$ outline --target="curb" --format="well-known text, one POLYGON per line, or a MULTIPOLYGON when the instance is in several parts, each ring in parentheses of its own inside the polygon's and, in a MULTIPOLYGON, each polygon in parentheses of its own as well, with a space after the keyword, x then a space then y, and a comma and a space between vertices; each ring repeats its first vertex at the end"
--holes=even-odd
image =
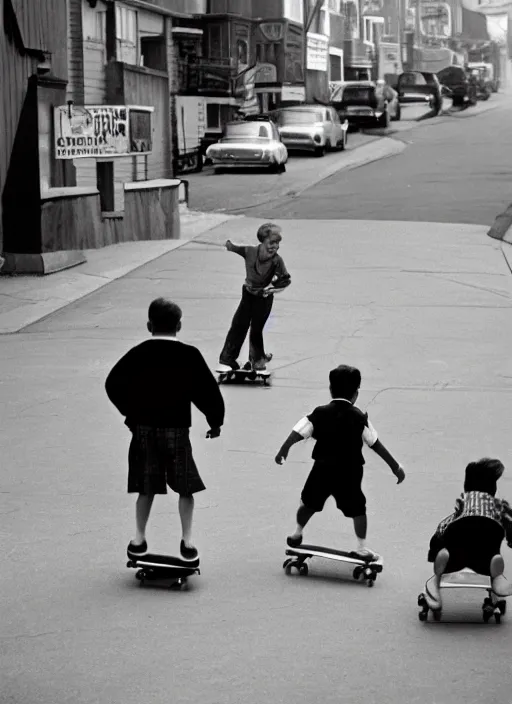
POLYGON ((7 309, 0 313, 0 335, 18 333, 27 327, 41 321, 59 311, 147 264, 187 244, 203 233, 237 217, 230 214, 193 212, 183 207, 180 212, 183 237, 178 240, 159 240, 122 243, 96 250, 86 250, 88 261, 76 268, 63 270, 45 277, 33 276, 11 276, 7 275, 0 277, 0 311, 3 300, 7 301, 7 309))

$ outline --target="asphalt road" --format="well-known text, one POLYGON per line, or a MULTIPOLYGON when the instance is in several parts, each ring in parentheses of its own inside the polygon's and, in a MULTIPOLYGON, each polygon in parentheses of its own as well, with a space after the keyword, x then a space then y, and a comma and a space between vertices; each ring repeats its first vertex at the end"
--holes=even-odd
MULTIPOLYGON (((213 367, 238 298, 243 277, 242 261, 217 246, 227 238, 252 243, 259 220, 239 217, 200 237, 211 244, 189 243, 16 334, 0 336, 1 406, 0 526, 4 557, 0 580, 0 702, 10 704, 138 704, 142 701, 183 704, 310 704, 435 704, 510 704, 512 678, 508 662, 512 614, 499 626, 481 624, 481 594, 449 595, 442 624, 418 622, 416 598, 430 572, 425 553, 433 527, 452 509, 466 463, 486 454, 509 460, 512 363, 508 357, 512 295, 510 273, 498 244, 486 237, 484 226, 417 222, 411 205, 411 222, 364 220, 311 220, 309 209, 302 220, 284 221, 283 254, 294 282, 278 299, 266 330, 267 348, 275 354, 273 387, 223 387, 228 412, 222 437, 207 442, 204 419, 195 412, 192 436, 195 456, 208 489, 197 497, 196 538, 201 553, 202 573, 183 594, 138 584, 125 565, 125 548, 133 530, 133 498, 126 494, 127 431, 102 389, 109 368, 129 347, 145 337, 146 305, 159 294, 177 299, 184 311, 182 339, 198 345, 213 367), (385 465, 368 451, 365 482, 370 520, 369 544, 384 555, 385 569, 372 590, 352 581, 348 572, 328 563, 315 563, 308 578, 283 575, 285 536, 292 529, 299 493, 311 464, 311 445, 297 446, 283 468, 273 463, 274 454, 296 420, 327 399, 327 371, 341 362, 358 364, 364 376, 359 405, 367 410, 383 441, 407 468, 407 480, 398 487, 385 465)), ((505 170, 503 114, 497 112, 413 132, 426 156, 446 129, 469 140, 488 125, 487 144, 476 154, 460 143, 460 161, 481 177, 472 188, 489 191, 490 153, 505 170)), ((148 536, 151 549, 176 552, 180 541, 175 496, 157 499, 148 536)), ((352 528, 330 501, 308 530, 307 540, 345 548, 353 544, 352 528)), ((375 199, 386 198, 372 187, 375 171, 391 168, 391 159, 340 176, 361 179, 375 199)), ((501 493, 512 500, 512 471, 509 467, 501 483, 501 493)), ((436 173, 432 156, 432 178, 446 179, 444 161, 436 173)), ((396 188, 389 178, 380 180, 392 195, 396 188)), ((334 190, 329 201, 333 210, 340 200, 334 190)), ((441 186, 436 198, 449 202, 441 186)))
POLYGON ((362 219, 491 224, 496 216, 512 201, 512 162, 510 158, 512 147, 512 133, 510 120, 512 100, 501 95, 490 99, 499 102, 499 108, 480 114, 471 113, 471 107, 462 115, 437 118, 420 123, 411 130, 401 132, 395 137, 406 141, 407 147, 402 153, 378 162, 335 174, 292 199, 281 199, 261 209, 251 208, 250 214, 265 217, 327 219, 362 219))

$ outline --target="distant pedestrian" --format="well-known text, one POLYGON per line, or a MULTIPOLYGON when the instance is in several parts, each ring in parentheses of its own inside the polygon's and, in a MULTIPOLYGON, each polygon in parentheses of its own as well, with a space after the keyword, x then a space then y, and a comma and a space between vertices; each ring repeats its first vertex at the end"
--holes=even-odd
POLYGON ((265 352, 263 338, 263 330, 272 308, 274 295, 290 285, 291 279, 283 260, 277 253, 282 239, 281 228, 273 223, 265 223, 256 231, 260 244, 256 246, 237 245, 227 240, 225 246, 228 251, 237 253, 245 259, 246 279, 242 289, 242 299, 234 316, 219 359, 219 371, 224 368, 239 369, 238 357, 250 327, 249 340, 250 345, 249 360, 255 370, 266 370, 266 363, 273 357, 265 352))
POLYGON ((290 449, 295 443, 311 437, 316 440, 312 455, 314 464, 302 491, 300 505, 297 512, 297 523, 295 532, 286 539, 289 547, 298 547, 302 542, 304 528, 315 513, 322 511, 328 497, 333 496, 338 509, 347 517, 352 518, 358 545, 353 552, 364 559, 378 560, 379 555, 366 546, 367 526, 366 499, 361 487, 363 476, 364 457, 362 451, 363 442, 374 450, 388 465, 400 484, 405 479, 405 473, 402 467, 381 442, 367 415, 354 405, 357 399, 361 382, 361 372, 353 367, 341 365, 331 371, 329 375, 331 402, 315 409, 297 423, 277 454, 275 461, 279 464, 286 460, 290 449))
POLYGON ((224 419, 224 402, 217 383, 199 350, 175 339, 181 328, 182 312, 178 305, 165 298, 157 298, 149 306, 147 327, 152 337, 129 350, 112 369, 106 381, 106 391, 110 400, 126 419, 125 423, 133 434, 129 450, 128 493, 139 493, 136 505, 136 525, 135 536, 128 546, 128 553, 139 555, 147 552, 146 527, 155 494, 167 494, 167 485, 180 496, 178 504, 182 528, 180 551, 184 559, 195 559, 198 553, 191 536, 195 493, 202 491, 205 487, 194 461, 189 436, 192 403, 205 415, 209 428, 207 438, 219 437, 224 419))
POLYGON ((506 500, 496 498, 497 484, 505 469, 499 459, 484 458, 478 461, 468 464, 465 471, 464 492, 456 499, 454 512, 440 522, 430 541, 428 560, 434 563, 434 576, 427 582, 426 591, 430 606, 435 610, 442 608, 440 584, 442 575, 469 567, 477 573, 490 576, 493 590, 499 596, 512 596, 512 584, 504 577, 504 561, 492 533, 486 531, 484 525, 480 522, 475 526, 473 522, 462 520, 471 517, 489 518, 492 522, 486 524, 491 528, 493 522, 499 524, 502 530, 500 544, 505 536, 508 546, 512 547, 512 509, 506 500), (457 539, 451 540, 447 550, 448 528, 453 535, 453 527, 457 528, 457 539))

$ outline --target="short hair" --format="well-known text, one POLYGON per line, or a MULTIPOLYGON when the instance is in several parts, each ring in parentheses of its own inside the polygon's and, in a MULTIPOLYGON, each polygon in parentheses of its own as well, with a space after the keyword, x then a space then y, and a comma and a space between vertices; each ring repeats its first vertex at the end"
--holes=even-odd
POLYGON ((282 238, 281 232, 281 228, 277 225, 271 222, 267 222, 260 226, 257 232, 257 238, 260 242, 264 242, 268 238, 273 235, 278 237, 280 242, 282 238))
POLYGON ((340 365, 329 372, 329 379, 331 391, 333 398, 342 398, 350 400, 359 389, 361 384, 361 373, 357 368, 346 365, 340 365))
POLYGON ((497 481, 503 474, 505 467, 499 459, 483 458, 478 461, 469 463, 466 468, 465 473, 464 492, 477 491, 488 493, 494 496, 497 490, 497 481))
POLYGON ((148 318, 152 325, 155 332, 175 332, 182 317, 182 310, 177 304, 163 297, 159 297, 151 302, 148 311, 148 318))

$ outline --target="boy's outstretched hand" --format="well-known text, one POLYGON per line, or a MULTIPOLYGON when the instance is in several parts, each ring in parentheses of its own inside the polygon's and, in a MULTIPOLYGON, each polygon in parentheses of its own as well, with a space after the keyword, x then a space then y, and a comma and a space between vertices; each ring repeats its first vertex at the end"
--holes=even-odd
POLYGON ((405 472, 402 466, 400 464, 397 469, 393 472, 397 478, 397 484, 399 484, 403 482, 405 478, 405 472))
POLYGON ((275 458, 275 462, 280 465, 284 464, 283 463, 287 458, 288 454, 288 450, 281 448, 275 458))
POLYGON ((232 249, 233 243, 229 239, 225 242, 225 246, 228 251, 231 251, 232 249))
POLYGON ((207 432, 206 437, 207 439, 211 439, 219 437, 221 433, 221 429, 222 428, 219 427, 215 428, 210 428, 207 432))

